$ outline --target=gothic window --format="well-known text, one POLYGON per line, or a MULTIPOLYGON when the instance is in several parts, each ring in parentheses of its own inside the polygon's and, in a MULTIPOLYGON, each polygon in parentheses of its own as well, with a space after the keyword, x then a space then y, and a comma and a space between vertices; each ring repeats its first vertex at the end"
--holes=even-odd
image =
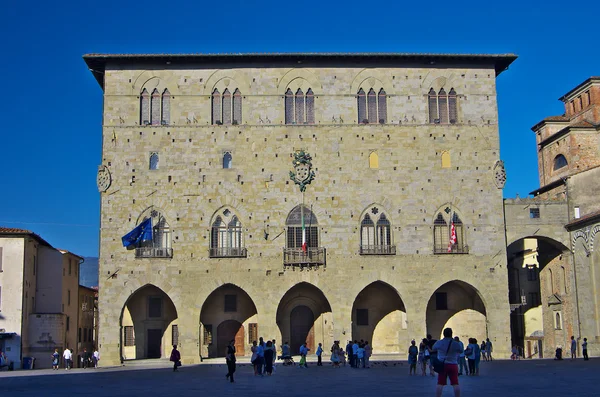
POLYGON ((366 107, 366 96, 364 91, 361 87, 358 92, 357 98, 358 104, 357 103, 358 111, 358 123, 368 123, 366 107))
POLYGON ((444 151, 441 156, 442 168, 450 168, 451 166, 451 160, 450 153, 446 151, 444 151))
POLYGON ((146 125, 150 124, 150 96, 145 87, 140 96, 140 125, 146 125))
POLYGON ((159 154, 156 152, 152 152, 150 155, 149 165, 149 169, 152 170, 157 170, 159 167, 159 154))
POLYGON ((243 245, 243 240, 242 225, 237 216, 230 209, 225 209, 217 215, 212 225, 211 234, 211 238, 210 257, 246 257, 246 251, 243 245))
POLYGON ((560 330, 562 329, 562 322, 560 312, 555 312, 555 329, 560 330))
POLYGON ((168 125, 170 122, 170 93, 168 89, 163 90, 162 99, 162 111, 161 124, 164 125, 168 125))
POLYGON ((160 104, 161 96, 157 89, 155 88, 152 93, 151 96, 151 124, 154 125, 159 125, 160 123, 160 115, 161 117, 160 104))
POLYGON ((361 240, 360 255, 376 255, 395 254, 395 247, 392 242, 391 229, 391 225, 385 214, 377 206, 373 206, 366 212, 361 221, 361 232, 360 236, 361 240))
POLYGON ((229 90, 225 89, 222 96, 222 118, 223 124, 231 124, 231 119, 232 101, 231 94, 229 90))
POLYGON ((378 122, 381 124, 385 124, 387 120, 387 98, 386 93, 383 89, 383 88, 379 91, 378 96, 378 122))
POLYGON ((370 153, 369 158, 369 168, 374 169, 380 168, 379 167, 378 155, 377 152, 374 151, 370 153))
POLYGON ((564 155, 560 154, 556 156, 554 160, 554 168, 553 168, 555 171, 562 168, 567 166, 568 164, 567 160, 564 155))
POLYGON ((232 168, 232 156, 230 152, 225 152, 223 156, 223 167, 224 169, 228 169, 232 168))
POLYGON ((456 91, 452 87, 448 94, 443 87, 437 94, 432 87, 428 93, 429 122, 433 124, 454 124, 458 121, 457 100, 457 96, 456 91))
POLYGON ((213 125, 218 124, 222 124, 221 111, 221 97, 220 92, 216 89, 215 89, 212 94, 212 123, 213 125))
POLYGON ((233 123, 234 125, 241 124, 242 120, 242 95, 238 88, 234 91, 233 98, 233 123))
POLYGON ((161 212, 155 209, 149 209, 139 218, 142 220, 146 220, 147 218, 151 218, 152 230, 152 239, 142 241, 136 251, 136 257, 172 257, 172 243, 170 226, 161 212))
POLYGON ((461 254, 468 253, 468 247, 466 244, 465 233, 465 229, 462 221, 457 213, 449 207, 447 207, 438 213, 433 223, 434 229, 434 254, 461 254), (453 229, 454 227, 455 241, 451 240, 453 236, 453 229))
POLYGON ((303 212, 301 206, 296 206, 290 213, 286 221, 287 233, 286 248, 302 248, 303 240, 303 234, 302 227, 304 224, 305 230, 304 237, 308 248, 317 248, 319 244, 318 223, 316 218, 312 211, 306 207, 303 208, 303 212), (303 216, 304 222, 302 219, 303 216))
POLYGON ((314 107, 314 93, 310 87, 305 94, 300 88, 294 94, 289 87, 285 94, 285 124, 314 124, 315 120, 314 107))
POLYGON ((368 93, 367 96, 367 101, 368 119, 369 123, 376 123, 377 121, 377 97, 375 91, 371 88, 368 93))

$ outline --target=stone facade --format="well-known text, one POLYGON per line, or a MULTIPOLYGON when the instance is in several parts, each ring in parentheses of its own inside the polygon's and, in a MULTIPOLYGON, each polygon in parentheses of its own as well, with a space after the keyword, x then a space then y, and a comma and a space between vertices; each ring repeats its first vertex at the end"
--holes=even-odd
POLYGON ((444 325, 451 324, 458 335, 493 340, 497 357, 508 357, 510 348, 509 312, 502 193, 496 184, 495 167, 499 160, 498 118, 496 100, 496 77, 515 56, 395 56, 360 55, 348 57, 298 55, 284 56, 119 56, 89 55, 84 58, 104 89, 102 169, 100 173, 101 207, 99 342, 103 365, 118 364, 122 358, 144 358, 159 345, 161 357, 168 357, 173 325, 177 325, 179 344, 184 363, 197 363, 202 358, 223 355, 221 344, 235 337, 237 346, 249 355, 251 339, 257 335, 293 343, 306 338, 310 344, 330 346, 334 340, 361 338, 371 341, 375 353, 404 353, 412 338, 421 338, 428 332, 439 338, 444 325), (317 234, 322 256, 315 266, 284 266, 284 248, 290 245, 288 215, 303 203, 317 234), (234 215, 241 226, 241 246, 228 257, 214 258, 212 226, 220 219, 234 215), (235 125, 213 125, 212 92, 242 91, 242 117, 235 125), (285 95, 288 90, 307 92, 309 88, 314 92, 314 124, 285 124, 285 95), (360 89, 384 89, 387 102, 384 123, 358 124, 357 95, 360 89), (120 239, 148 216, 160 223, 155 230, 165 238, 158 248, 126 250, 120 239), (368 251, 361 223, 367 214, 374 217, 384 214, 389 222, 389 238, 384 251, 368 251), (456 118, 452 124, 430 120, 428 91, 457 92, 456 118), (169 92, 169 123, 144 125, 143 91, 169 92), (289 177, 294 153, 302 149, 310 153, 316 177, 303 196, 289 177), (157 321, 151 328, 135 329, 135 349, 123 345, 124 327, 149 321, 157 321), (451 219, 456 219, 461 253, 445 251, 451 219), (438 218, 447 223, 445 240, 434 255, 435 223, 438 218), (152 298, 163 298, 161 310, 156 305, 152 298), (162 340, 149 343, 159 332, 162 340))

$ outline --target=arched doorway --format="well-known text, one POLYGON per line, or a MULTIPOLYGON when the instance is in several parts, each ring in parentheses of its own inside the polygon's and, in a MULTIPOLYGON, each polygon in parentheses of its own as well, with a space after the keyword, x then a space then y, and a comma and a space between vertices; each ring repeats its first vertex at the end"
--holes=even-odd
POLYGON ((405 347, 401 345, 401 341, 406 342, 409 338, 407 327, 406 309, 400 296, 396 290, 388 284, 381 281, 377 281, 368 285, 357 295, 352 308, 352 340, 367 340, 378 353, 397 353, 404 351, 405 347))
POLYGON ((566 345, 571 334, 565 327, 557 327, 555 321, 556 313, 564 317, 564 323, 573 325, 573 319, 569 312, 563 314, 563 306, 568 306, 570 293, 567 287, 570 281, 569 273, 571 256, 568 248, 561 243, 551 238, 540 236, 534 236, 517 239, 507 247, 509 301, 511 310, 510 318, 511 328, 511 345, 516 345, 521 348, 527 358, 541 358, 545 355, 551 355, 557 345, 566 345))
POLYGON ((292 354, 297 355, 300 347, 305 341, 313 353, 315 350, 315 346, 319 343, 323 343, 326 347, 332 340, 330 336, 332 328, 332 324, 331 307, 327 299, 321 290, 309 283, 302 282, 289 289, 280 301, 277 311, 276 320, 283 339, 282 342, 289 342, 292 354))
POLYGON ((226 353, 226 347, 231 339, 235 339, 236 354, 241 356, 250 351, 249 347, 258 330, 258 316, 256 306, 248 294, 238 286, 231 284, 225 284, 212 292, 202 306, 200 317, 200 355, 207 358, 224 357, 226 353))
POLYGON ((177 317, 177 311, 171 299, 164 291, 153 285, 146 285, 133 293, 124 305, 121 317, 121 356, 124 360, 168 357, 171 345, 177 342, 178 334, 177 317))
POLYGON ((449 327, 453 329, 454 336, 457 336, 464 341, 471 337, 475 338, 479 341, 488 337, 487 336, 486 311, 484 303, 478 291, 473 286, 463 281, 455 280, 446 283, 438 288, 433 294, 429 300, 426 312, 426 319, 427 333, 432 335, 435 340, 441 338, 443 329, 449 327))

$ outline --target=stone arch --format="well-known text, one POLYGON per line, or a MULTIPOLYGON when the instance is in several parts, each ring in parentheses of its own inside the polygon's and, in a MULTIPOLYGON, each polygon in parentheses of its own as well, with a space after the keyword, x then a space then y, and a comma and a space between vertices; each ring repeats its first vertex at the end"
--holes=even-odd
POLYGON ((425 76, 421 84, 422 91, 423 95, 427 95, 427 93, 432 87, 436 93, 440 91, 444 87, 448 93, 452 87, 456 88, 460 85, 457 79, 457 74, 441 70, 432 70, 425 76))
POLYGON ((150 70, 143 71, 134 78, 131 84, 131 90, 130 94, 138 96, 145 87, 150 94, 155 88, 162 94, 167 88, 170 95, 174 96, 179 94, 178 85, 171 75, 167 72, 150 70))
POLYGON ((395 95, 395 90, 394 85, 387 75, 380 70, 367 68, 359 72, 354 78, 351 84, 349 94, 355 96, 361 87, 367 92, 372 88, 378 93, 382 87, 384 89, 387 95, 395 95))
POLYGON ((378 279, 369 284, 360 291, 353 302, 351 318, 352 322, 352 339, 369 341, 372 346, 376 346, 377 351, 381 353, 399 353, 403 350, 399 342, 408 339, 406 309, 403 301, 397 290, 389 284, 378 279))
POLYGON ((436 339, 441 337, 443 329, 447 327, 453 328, 454 336, 459 336, 462 340, 466 340, 470 337, 474 337, 478 339, 485 338, 487 334, 486 316, 487 316, 486 304, 483 296, 478 289, 471 284, 461 280, 453 280, 445 283, 436 289, 428 300, 426 311, 426 319, 427 333, 432 335, 436 339))
POLYGON ((279 81, 277 88, 277 95, 284 96, 288 88, 292 85, 296 88, 293 92, 296 92, 297 88, 301 88, 303 92, 307 92, 307 88, 311 88, 315 96, 322 95, 323 91, 322 85, 318 77, 314 73, 307 69, 291 69, 285 73, 279 81), (291 83, 298 79, 306 81, 306 84, 302 83, 299 81, 295 84, 291 83))
POLYGON ((205 94, 209 95, 213 92, 215 88, 219 88, 219 92, 223 92, 224 88, 229 87, 233 87, 229 90, 233 93, 233 89, 238 88, 240 89, 242 95, 249 95, 251 91, 249 80, 245 73, 233 70, 227 69, 225 70, 217 70, 208 78, 203 86, 203 92, 200 94, 205 94), (226 81, 228 79, 231 81, 226 81), (230 83, 234 82, 234 84, 230 83))
POLYGON ((176 325, 178 317, 175 304, 169 295, 162 289, 151 283, 146 283, 132 292, 124 301, 120 317, 121 356, 123 360, 168 357, 170 351, 169 347, 172 343, 172 326, 176 325))
POLYGON ((283 342, 289 342, 292 354, 298 354, 299 348, 304 341, 308 346, 313 352, 316 347, 315 338, 325 341, 326 335, 327 323, 331 324, 332 318, 332 311, 330 303, 321 289, 307 282, 301 282, 289 288, 279 301, 276 314, 276 322, 281 333, 283 342))
POLYGON ((237 354, 242 356, 249 352, 247 337, 247 331, 251 324, 257 324, 258 312, 253 300, 245 290, 233 283, 226 283, 213 290, 203 302, 200 312, 200 323, 202 330, 200 337, 201 355, 207 357, 225 357, 226 347, 231 339, 235 340, 237 354), (204 339, 206 335, 210 335, 210 342, 204 339))
POLYGON ((438 214, 442 212, 447 214, 446 208, 450 208, 451 212, 452 213, 456 213, 462 222, 465 224, 467 224, 465 215, 454 203, 450 202, 446 202, 446 203, 436 209, 436 211, 432 214, 432 218, 431 223, 435 222, 436 219, 438 214))

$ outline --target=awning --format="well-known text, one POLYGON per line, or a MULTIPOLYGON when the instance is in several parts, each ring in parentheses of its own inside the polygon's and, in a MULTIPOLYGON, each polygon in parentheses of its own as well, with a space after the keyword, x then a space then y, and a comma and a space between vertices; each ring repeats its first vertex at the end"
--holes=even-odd
POLYGON ((6 339, 10 339, 15 336, 16 336, 16 333, 14 332, 1 332, 0 335, 0 340, 6 339))

